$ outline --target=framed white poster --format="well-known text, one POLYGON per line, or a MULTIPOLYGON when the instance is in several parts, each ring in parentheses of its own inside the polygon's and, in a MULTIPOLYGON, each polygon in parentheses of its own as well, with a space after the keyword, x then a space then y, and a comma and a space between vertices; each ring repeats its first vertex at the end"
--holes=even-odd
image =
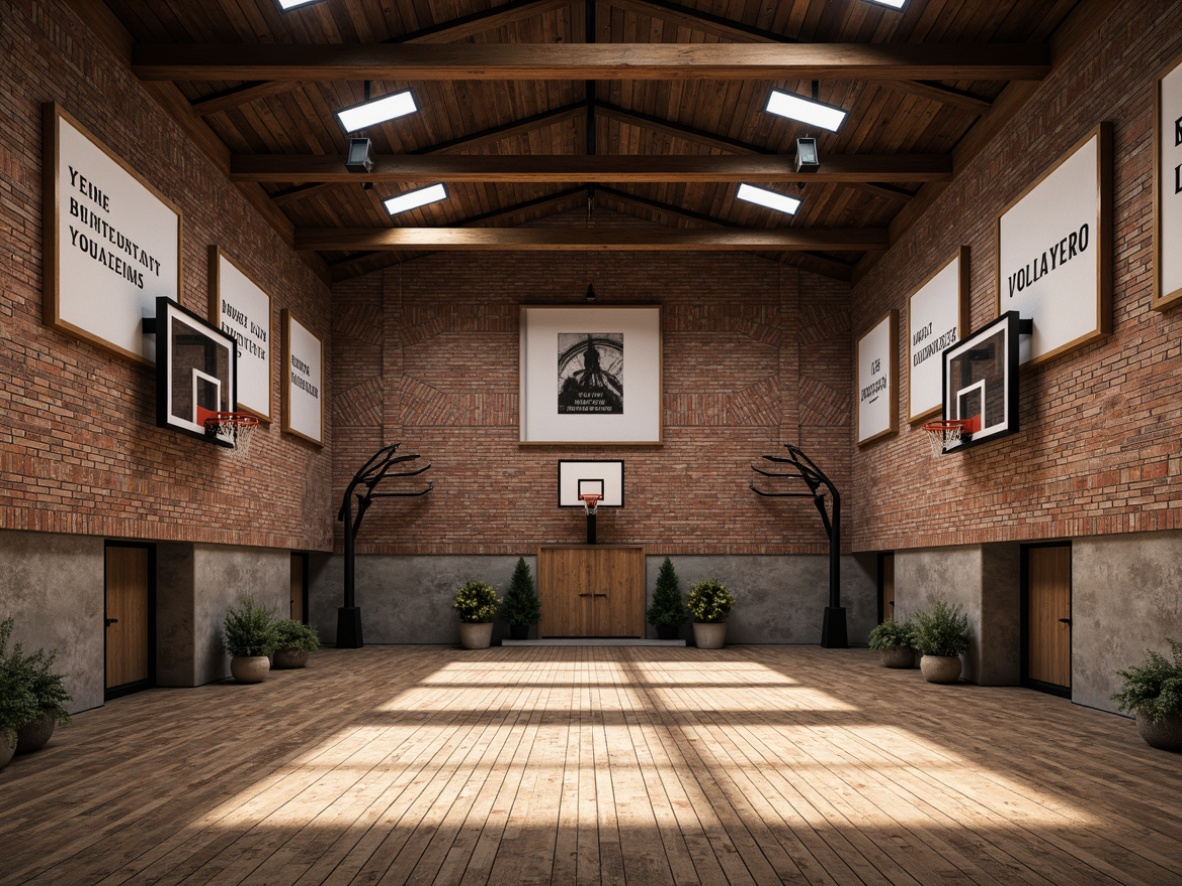
POLYGON ((1154 187, 1155 230, 1155 280, 1153 303, 1155 310, 1164 308, 1182 299, 1182 56, 1172 62, 1168 69, 1157 78, 1155 84, 1155 164, 1154 187))
POLYGON ((893 309, 869 331, 858 340, 856 351, 856 368, 857 388, 855 392, 857 428, 856 439, 860 446, 897 431, 897 384, 895 380, 895 344, 897 333, 897 312, 893 309))
POLYGON ((271 298, 231 259, 216 245, 210 247, 210 256, 211 322, 237 341, 237 410, 250 413, 267 422, 272 420, 272 355, 271 298))
POLYGON ((290 310, 284 309, 282 313, 284 371, 283 376, 283 403, 282 430, 319 445, 323 445, 323 348, 321 340, 295 319, 290 310))
POLYGON ((943 403, 942 351, 963 337, 968 298, 968 248, 962 246, 909 298, 908 321, 908 396, 909 422, 915 422, 941 411, 943 403))
POLYGON ((1111 125, 1102 122, 997 216, 998 267, 997 290, 997 315, 1013 310, 1033 322, 1033 332, 1021 339, 1021 362, 1036 364, 1101 337, 1111 331, 1111 248, 1110 212, 1111 188, 1111 125))
POLYGON ((522 306, 520 321, 520 443, 657 444, 662 442, 662 387, 661 310, 659 306, 522 306))
POLYGON ((145 364, 155 363, 156 335, 144 334, 143 319, 155 317, 158 296, 178 301, 181 288, 181 210, 57 104, 44 105, 44 153, 43 166, 44 322, 49 326, 91 341, 105 349, 145 364))

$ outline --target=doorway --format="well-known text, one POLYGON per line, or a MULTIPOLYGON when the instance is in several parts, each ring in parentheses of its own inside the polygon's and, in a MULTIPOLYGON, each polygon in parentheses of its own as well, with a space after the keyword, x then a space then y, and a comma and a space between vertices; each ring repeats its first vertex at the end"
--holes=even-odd
POLYGON ((1071 692, 1071 549, 1070 541, 1046 544, 1024 546, 1022 550, 1022 677, 1024 685, 1070 698, 1071 692))
POLYGON ((105 549, 105 698, 109 699, 153 686, 155 679, 155 610, 155 550, 153 545, 107 541, 105 549))
POLYGON ((304 553, 294 552, 291 554, 290 573, 290 604, 288 618, 301 623, 306 623, 307 599, 308 555, 304 553))
POLYGON ((895 597, 894 566, 894 552, 884 552, 879 555, 879 601, 878 622, 894 621, 895 597))

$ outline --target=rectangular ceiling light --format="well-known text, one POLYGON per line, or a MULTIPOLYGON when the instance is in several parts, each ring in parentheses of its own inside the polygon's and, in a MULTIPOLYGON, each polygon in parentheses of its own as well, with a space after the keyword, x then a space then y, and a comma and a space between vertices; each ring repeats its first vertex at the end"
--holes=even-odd
POLYGON ((345 132, 352 132, 418 111, 411 91, 407 90, 367 101, 335 112, 341 126, 345 132))
POLYGON ((320 0, 277 0, 278 5, 282 11, 286 11, 311 4, 311 3, 320 2, 320 0))
POLYGON ((389 214, 393 215, 413 209, 431 203, 446 199, 447 195, 445 186, 440 183, 405 193, 384 201, 384 205, 389 214))
POLYGON ((849 112, 839 108, 797 95, 773 89, 766 106, 766 111, 788 118, 820 127, 833 132, 837 131, 849 112))
POLYGON ((803 201, 799 199, 744 183, 739 186, 736 196, 740 199, 782 212, 790 215, 795 213, 803 201))
POLYGON ((900 10, 906 5, 907 0, 869 0, 869 2, 888 7, 893 9, 900 10))

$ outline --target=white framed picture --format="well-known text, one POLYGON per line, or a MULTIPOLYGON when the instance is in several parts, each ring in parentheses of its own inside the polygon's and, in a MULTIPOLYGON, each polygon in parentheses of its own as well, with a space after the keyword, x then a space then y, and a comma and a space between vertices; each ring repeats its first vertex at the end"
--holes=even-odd
POLYGON ((1154 243, 1155 250, 1153 307, 1160 310, 1182 299, 1182 57, 1178 57, 1154 82, 1155 100, 1154 209, 1155 220, 1154 243))
POLYGON ((897 312, 892 309, 870 330, 858 339, 856 351, 856 370, 857 386, 855 394, 857 426, 856 439, 860 446, 897 431, 897 384, 895 378, 895 343, 897 335, 897 312))
POLYGON ((942 351, 963 337, 968 309, 968 247, 962 246, 910 296, 908 304, 908 342, 907 361, 909 422, 916 422, 941 411, 943 406, 942 351))
POLYGON ((520 320, 520 443, 633 444, 658 444, 662 442, 662 387, 661 310, 659 306, 522 306, 520 320))
POLYGON ((298 321, 288 308, 282 311, 284 368, 283 379, 284 394, 282 424, 283 431, 319 445, 323 445, 323 346, 321 340, 298 321))
POLYGON ((1016 310, 1022 320, 1032 320, 1032 334, 1021 336, 1021 363, 1037 364, 1102 337, 1111 331, 1111 259, 1110 200, 1112 175, 1111 164, 1111 126, 1102 122, 1089 133, 997 216, 997 315, 1016 310))
POLYGON ((271 298, 226 253, 215 245, 210 247, 210 258, 211 322, 237 341, 237 410, 251 413, 266 423, 272 420, 272 379, 273 347, 271 317, 271 298))

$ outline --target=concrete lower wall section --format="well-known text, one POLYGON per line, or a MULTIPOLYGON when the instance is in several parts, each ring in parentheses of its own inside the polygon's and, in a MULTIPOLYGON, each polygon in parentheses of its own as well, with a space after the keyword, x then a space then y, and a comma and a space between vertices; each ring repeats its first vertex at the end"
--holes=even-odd
MULTIPOLYGON (((496 556, 401 556, 367 555, 356 558, 355 600, 361 610, 365 643, 407 643, 458 644, 458 622, 451 607, 455 589, 472 578, 497 586, 502 597, 507 589, 517 558, 496 556)), ((819 555, 747 556, 682 556, 671 558, 682 584, 683 598, 693 582, 714 577, 729 586, 737 599, 728 627, 728 643, 820 643, 824 609, 828 603, 828 557, 819 555)), ((876 578, 872 558, 846 557, 842 558, 842 603, 847 612, 847 630, 851 644, 864 644, 876 618, 876 578)), ((337 611, 343 600, 343 558, 313 554, 310 559, 310 618, 326 644, 335 642, 337 611)), ((651 599, 663 557, 649 556, 646 565, 646 607, 651 599)), ((504 637, 505 627, 498 621, 494 628, 493 643, 504 637)), ((536 558, 526 557, 527 562, 536 575, 536 558)), ((689 624, 683 626, 682 637, 692 637, 689 624)))

